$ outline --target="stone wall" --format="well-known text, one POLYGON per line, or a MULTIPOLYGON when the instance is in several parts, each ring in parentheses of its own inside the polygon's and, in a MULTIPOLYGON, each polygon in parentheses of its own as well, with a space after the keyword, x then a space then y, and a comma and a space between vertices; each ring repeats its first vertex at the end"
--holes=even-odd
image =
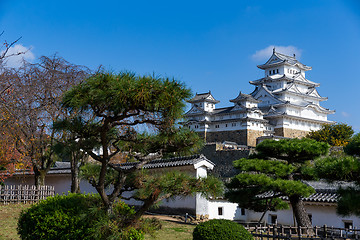
POLYGON ((240 145, 247 145, 247 131, 245 130, 238 130, 236 131, 227 131, 211 132, 207 132, 206 135, 206 142, 219 142, 230 141, 235 142, 240 145))
POLYGON ((295 129, 283 128, 275 128, 275 135, 277 136, 281 136, 291 138, 301 138, 306 136, 309 132, 310 131, 299 130, 295 129))
POLYGON ((252 130, 248 130, 247 133, 247 145, 249 146, 256 147, 256 139, 259 137, 263 136, 263 131, 252 130))
MULTIPOLYGON (((227 131, 211 132, 207 132, 206 135, 206 142, 221 142, 228 141, 235 142, 240 145, 244 145, 256 147, 256 138, 257 138, 263 135, 263 131, 249 130, 238 130, 236 131, 227 131)), ((204 137, 204 133, 200 133, 200 136, 204 137)))
POLYGON ((224 178, 228 178, 233 176, 237 174, 238 170, 233 167, 233 161, 243 158, 247 158, 249 154, 250 150, 223 150, 217 151, 216 148, 216 143, 212 143, 210 144, 206 144, 200 153, 204 154, 207 158, 215 164, 214 170, 208 173, 210 174, 219 177, 224 178))

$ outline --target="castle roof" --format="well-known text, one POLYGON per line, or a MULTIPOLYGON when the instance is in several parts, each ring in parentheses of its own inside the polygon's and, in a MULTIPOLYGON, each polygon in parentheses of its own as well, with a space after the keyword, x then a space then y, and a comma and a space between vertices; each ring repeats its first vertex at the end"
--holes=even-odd
POLYGON ((258 100, 257 100, 252 96, 248 94, 245 94, 240 91, 239 95, 235 98, 228 101, 235 103, 243 101, 245 101, 257 103, 262 102, 258 100))
POLYGON ((278 89, 271 92, 274 94, 280 94, 289 93, 305 97, 310 98, 316 99, 322 101, 324 101, 328 99, 327 97, 321 97, 315 88, 308 89, 310 90, 305 93, 302 93, 297 87, 295 83, 294 82, 292 83, 287 85, 287 87, 282 89, 278 89))
POLYGON ((282 65, 296 66, 303 70, 308 71, 306 70, 311 70, 312 68, 303 64, 296 59, 295 54, 293 55, 295 56, 290 56, 280 53, 276 52, 274 47, 273 52, 273 54, 272 55, 266 63, 261 65, 258 65, 258 68, 265 70, 265 69, 277 66, 282 65))
MULTIPOLYGON (((352 186, 355 184, 351 183, 341 182, 329 183, 322 181, 303 181, 305 184, 313 188, 314 188, 315 192, 316 193, 312 194, 308 197, 303 197, 303 201, 307 202, 322 203, 337 203, 339 196, 337 192, 339 188, 340 187, 344 188, 352 186)), ((264 193, 257 196, 259 198, 266 198, 274 196, 275 193, 270 191, 264 193)), ((288 197, 284 196, 279 197, 284 200, 288 200, 288 197)))
POLYGON ((318 83, 316 83, 309 80, 302 76, 302 74, 296 74, 291 78, 284 74, 277 78, 270 77, 268 76, 257 80, 251 81, 249 81, 250 84, 255 85, 259 85, 264 84, 270 82, 280 81, 284 81, 298 83, 304 85, 306 85, 312 87, 318 87, 321 85, 318 83))
MULTIPOLYGON (((186 156, 176 157, 172 158, 164 159, 153 160, 145 164, 143 167, 145 169, 163 168, 168 167, 175 167, 191 165, 195 165, 199 163, 204 161, 205 165, 209 167, 211 169, 216 165, 208 159, 202 154, 196 154, 198 155, 186 156)), ((131 162, 127 163, 124 163, 113 165, 121 169, 129 169, 137 165, 139 163, 137 162, 131 162)))
POLYGON ((192 99, 188 100, 189 103, 204 102, 204 101, 208 102, 215 103, 215 104, 221 102, 217 100, 212 96, 211 91, 207 92, 209 93, 199 93, 201 94, 196 93, 196 94, 192 99))

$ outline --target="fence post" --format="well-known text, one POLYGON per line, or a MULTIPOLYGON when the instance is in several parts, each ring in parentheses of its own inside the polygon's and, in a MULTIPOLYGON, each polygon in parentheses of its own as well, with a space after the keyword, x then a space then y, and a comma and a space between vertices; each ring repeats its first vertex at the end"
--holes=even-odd
POLYGON ((327 227, 325 224, 323 227, 323 233, 324 231, 323 235, 324 233, 324 238, 327 238, 327 227))
POLYGON ((299 240, 301 239, 301 226, 298 226, 298 236, 299 240))
POLYGON ((277 226, 275 223, 273 226, 273 240, 274 240, 278 237, 276 236, 277 230, 277 226))
POLYGON ((45 199, 50 196, 54 196, 55 194, 54 186, 49 186, 37 187, 33 185, 32 186, 26 185, 6 185, 4 186, 0 186, 0 204, 21 203, 31 203, 36 202, 40 200, 45 199))

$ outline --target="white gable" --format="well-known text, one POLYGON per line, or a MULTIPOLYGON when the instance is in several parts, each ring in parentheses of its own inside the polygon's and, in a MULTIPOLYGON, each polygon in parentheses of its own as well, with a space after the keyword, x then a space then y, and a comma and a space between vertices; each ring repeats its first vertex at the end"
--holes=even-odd
POLYGON ((265 87, 260 87, 260 88, 255 94, 253 97, 258 100, 259 100, 263 101, 259 103, 259 106, 263 106, 271 104, 275 104, 282 103, 282 101, 278 99, 271 94, 272 93, 263 88, 265 87))
POLYGON ((233 111, 240 111, 245 109, 245 108, 237 104, 230 110, 233 111))
POLYGON ((203 113, 204 111, 203 110, 198 108, 195 106, 194 106, 185 114, 194 114, 203 113))

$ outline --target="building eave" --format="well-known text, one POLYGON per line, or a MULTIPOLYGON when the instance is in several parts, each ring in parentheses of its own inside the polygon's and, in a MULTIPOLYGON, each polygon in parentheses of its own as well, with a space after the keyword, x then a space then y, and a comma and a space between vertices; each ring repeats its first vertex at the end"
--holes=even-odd
POLYGON ((291 115, 284 113, 276 113, 278 114, 265 115, 264 117, 265 119, 276 118, 287 118, 292 119, 301 120, 309 122, 314 122, 324 124, 330 124, 334 123, 334 121, 326 120, 318 120, 310 118, 301 117, 299 116, 291 115))

